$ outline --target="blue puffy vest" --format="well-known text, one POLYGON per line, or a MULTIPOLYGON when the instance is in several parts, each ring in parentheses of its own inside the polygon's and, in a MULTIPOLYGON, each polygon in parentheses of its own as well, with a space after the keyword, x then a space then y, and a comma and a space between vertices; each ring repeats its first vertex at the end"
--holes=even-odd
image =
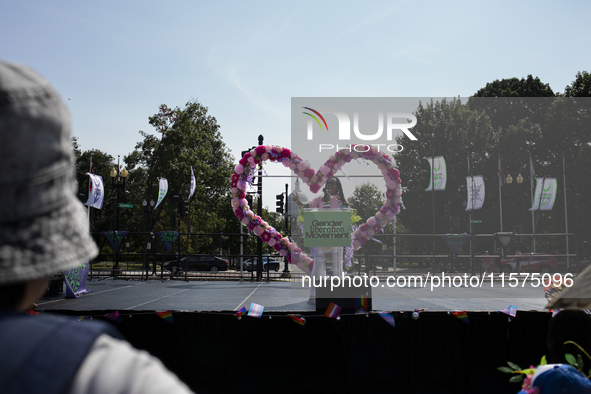
POLYGON ((4 394, 58 394, 67 392, 80 366, 96 338, 102 334, 108 334, 116 338, 122 337, 110 324, 94 321, 87 321, 79 322, 72 318, 49 316, 31 316, 14 312, 0 312, 0 391, 4 394))

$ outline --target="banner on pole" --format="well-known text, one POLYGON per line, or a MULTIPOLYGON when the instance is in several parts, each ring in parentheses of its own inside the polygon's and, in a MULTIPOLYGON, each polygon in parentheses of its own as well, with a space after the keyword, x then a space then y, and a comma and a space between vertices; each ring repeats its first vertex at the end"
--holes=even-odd
POLYGON ((102 209, 103 202, 104 198, 104 189, 103 178, 99 175, 95 175, 91 173, 85 173, 90 176, 89 185, 89 192, 88 199, 85 205, 98 209, 102 209))
POLYGON ((556 178, 536 178, 536 185, 532 207, 529 211, 542 210, 551 210, 555 202, 557 191, 557 182, 556 178))
POLYGON ((466 211, 474 210, 482 208, 484 202, 485 196, 485 186, 483 176, 470 176, 466 177, 467 187, 467 198, 466 211))
POLYGON ((436 191, 441 191, 445 190, 447 178, 446 165, 444 158, 442 156, 438 156, 433 158, 427 158, 430 166, 430 182, 428 188, 424 191, 430 191, 434 189, 436 191))
POLYGON ((190 192, 188 200, 190 200, 195 191, 196 187, 196 181, 193 170, 193 168, 191 165, 191 173, 190 188, 190 192))
POLYGON ((168 183, 167 179, 163 178, 159 178, 159 193, 157 202, 154 208, 155 210, 159 204, 163 201, 168 191, 168 183))

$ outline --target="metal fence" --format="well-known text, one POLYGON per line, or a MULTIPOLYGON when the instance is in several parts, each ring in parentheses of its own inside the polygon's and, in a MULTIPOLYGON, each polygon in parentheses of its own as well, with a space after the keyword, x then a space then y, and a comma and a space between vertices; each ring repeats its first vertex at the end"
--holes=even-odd
MULTIPOLYGON (((482 271, 482 258, 487 257, 501 259, 518 259, 526 264, 538 255, 533 254, 533 234, 514 234, 511 242, 506 248, 502 248, 493 234, 479 234, 470 239, 453 256, 443 239, 447 234, 382 234, 374 235, 375 242, 370 241, 352 255, 353 272, 377 275, 397 274, 425 269, 435 272, 451 269, 476 274, 482 271), (493 252, 498 249, 502 250, 502 256, 493 252)), ((90 263, 89 278, 123 278, 173 280, 226 280, 253 281, 257 280, 257 272, 247 272, 241 262, 257 256, 252 254, 229 253, 215 254, 228 262, 228 270, 215 272, 199 271, 186 271, 173 275, 161 267, 164 262, 181 259, 188 254, 186 248, 179 251, 178 245, 169 251, 156 238, 153 233, 138 232, 134 233, 129 232, 123 240, 117 251, 99 234, 94 234, 102 253, 90 263)), ((558 262, 556 271, 578 273, 589 264, 588 260, 581 261, 576 234, 535 234, 537 252, 555 258, 558 262)), ((280 269, 263 272, 262 280, 277 281, 298 280, 303 274, 295 265, 285 264, 285 259, 279 256, 275 256, 281 263, 280 269)), ((223 237, 229 242, 238 237, 243 240, 254 235, 219 233, 194 233, 181 235, 181 237, 223 237)))

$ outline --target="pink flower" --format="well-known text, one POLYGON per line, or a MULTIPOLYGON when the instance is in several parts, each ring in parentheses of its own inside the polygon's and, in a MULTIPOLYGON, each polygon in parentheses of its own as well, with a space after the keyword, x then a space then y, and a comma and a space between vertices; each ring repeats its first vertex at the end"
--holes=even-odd
POLYGON ((377 222, 375 217, 372 217, 367 220, 367 225, 371 227, 375 226, 377 222))
POLYGON ((286 158, 290 158, 291 156, 291 151, 288 149, 284 148, 281 152, 281 156, 286 158))
POLYGON ((281 249, 280 251, 279 249, 279 254, 284 257, 288 255, 288 253, 285 249, 281 249))
POLYGON ((320 190, 320 185, 317 183, 315 183, 310 186, 310 191, 315 194, 316 193, 320 190))
POLYGON ((356 238, 353 242, 353 248, 354 250, 358 250, 362 245, 362 243, 357 239, 356 238))
POLYGON ((244 191, 240 191, 238 194, 238 198, 243 199, 246 197, 246 193, 244 191))
POLYGON ((298 171, 302 171, 306 170, 307 166, 307 163, 303 162, 300 161, 297 165, 297 169, 298 171))
POLYGON ((314 175, 315 171, 313 169, 309 168, 307 168, 304 172, 304 176, 309 177, 307 178, 312 178, 314 175))
POLYGON ((266 152, 266 150, 265 146, 260 145, 255 148, 256 155, 259 156, 266 152))
POLYGON ((319 170, 320 173, 326 176, 329 171, 329 167, 328 167, 325 165, 324 165, 320 167, 319 170))
POLYGON ((240 164, 244 166, 246 166, 248 163, 248 159, 246 158, 242 158, 239 160, 239 164, 240 164))
POLYGON ((269 242, 271 240, 271 236, 267 231, 263 232, 261 236, 261 240, 264 242, 269 242))
POLYGON ((242 174, 244 169, 244 166, 241 164, 239 164, 235 166, 235 173, 238 174, 242 174))
POLYGON ((276 245, 276 240, 272 238, 270 240, 269 238, 268 244, 272 247, 274 247, 275 243, 276 245))
POLYGON ((279 243, 275 243, 277 244, 273 245, 273 248, 277 251, 283 250, 282 249, 282 248, 280 244, 279 243))
POLYGON ((244 216, 243 210, 240 208, 236 208, 234 212, 236 217, 239 219, 242 219, 244 216))
POLYGON ((250 222, 250 218, 247 216, 243 216, 243 218, 241 220, 243 224, 248 226, 248 225, 250 222))

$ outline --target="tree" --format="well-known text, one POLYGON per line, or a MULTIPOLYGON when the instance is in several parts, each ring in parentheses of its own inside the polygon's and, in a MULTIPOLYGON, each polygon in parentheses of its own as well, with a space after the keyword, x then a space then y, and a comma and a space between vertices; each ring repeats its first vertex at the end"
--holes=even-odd
POLYGON ((530 74, 526 78, 515 78, 496 80, 491 83, 487 83, 485 87, 477 91, 474 96, 469 99, 468 104, 471 110, 483 110, 491 120, 495 132, 502 128, 506 130, 509 126, 514 125, 523 120, 528 120, 533 124, 542 124, 550 101, 543 99, 556 96, 548 84, 542 83, 538 77, 534 78, 530 74))
MULTIPOLYGON (((466 198, 466 183, 465 178, 468 174, 468 159, 474 175, 481 174, 496 174, 495 166, 496 160, 492 128, 489 119, 480 112, 471 110, 458 99, 444 100, 440 102, 421 103, 415 113, 417 124, 412 130, 419 139, 411 144, 405 142, 405 149, 395 157, 403 182, 404 191, 402 196, 405 208, 401 212, 398 219, 410 233, 449 233, 449 219, 445 216, 443 207, 450 199, 452 203, 451 211, 454 216, 463 216, 464 209, 462 203, 466 198), (430 177, 428 157, 443 156, 447 167, 447 185, 445 192, 426 192, 430 177), (433 199, 435 207, 435 228, 433 228, 433 199)), ((456 231, 466 232, 466 226, 462 224, 456 231)), ((461 222, 467 224, 467 219, 461 222)))
POLYGON ((567 97, 591 97, 591 74, 586 71, 576 73, 576 79, 569 85, 565 87, 565 91, 564 95, 567 97))
MULTIPOLYGON (((133 152, 125 157, 130 173, 129 177, 134 184, 132 193, 140 200, 155 200, 158 190, 158 177, 165 177, 169 182, 169 191, 177 191, 185 201, 189 194, 191 171, 193 166, 196 183, 196 189, 191 201, 191 217, 183 223, 183 232, 188 230, 187 224, 190 223, 192 232, 217 233, 221 230, 228 230, 227 215, 230 205, 228 183, 232 168, 232 159, 222 139, 216 119, 207 114, 207 108, 195 101, 189 101, 183 109, 179 108, 172 109, 162 104, 158 113, 148 119, 161 138, 141 131, 143 141, 139 142, 133 152)), ((170 217, 176 213, 177 206, 168 200, 159 205, 155 213, 155 223, 154 230, 170 229, 170 217)), ((210 252, 217 248, 216 236, 193 237, 189 251, 210 252)), ((237 228, 237 221, 233 221, 237 228)))

